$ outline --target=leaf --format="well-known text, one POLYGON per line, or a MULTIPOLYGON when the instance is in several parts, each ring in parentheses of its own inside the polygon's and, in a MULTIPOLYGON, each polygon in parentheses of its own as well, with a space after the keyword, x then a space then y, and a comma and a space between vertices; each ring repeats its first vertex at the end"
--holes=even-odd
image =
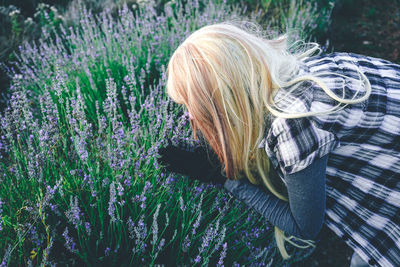
POLYGON ((30 251, 31 256, 30 254, 30 259, 32 260, 36 257, 37 253, 33 248, 31 252, 30 251))

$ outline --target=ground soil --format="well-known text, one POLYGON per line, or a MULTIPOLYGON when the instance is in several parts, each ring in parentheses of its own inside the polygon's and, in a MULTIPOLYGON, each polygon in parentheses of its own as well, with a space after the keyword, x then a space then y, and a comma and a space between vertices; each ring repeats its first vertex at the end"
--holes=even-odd
POLYGON ((337 2, 332 14, 332 23, 328 34, 328 38, 330 43, 330 49, 337 51, 352 52, 381 58, 400 63, 400 0, 342 0, 337 2))
MULTIPOLYGON (((332 14, 332 22, 328 35, 330 45, 328 50, 357 53, 386 59, 396 63, 400 63, 400 0, 382 0, 378 1, 370 0, 343 0, 337 2, 332 14)), ((302 261, 292 264, 293 267, 346 267, 350 265, 351 256, 353 251, 328 228, 324 227, 319 236, 320 240, 315 251, 309 257, 302 261)))
POLYGON ((292 267, 348 267, 350 264, 351 257, 354 251, 346 245, 343 241, 338 238, 334 232, 324 225, 317 239, 317 245, 313 253, 308 257, 302 261, 296 262, 290 265, 292 267))

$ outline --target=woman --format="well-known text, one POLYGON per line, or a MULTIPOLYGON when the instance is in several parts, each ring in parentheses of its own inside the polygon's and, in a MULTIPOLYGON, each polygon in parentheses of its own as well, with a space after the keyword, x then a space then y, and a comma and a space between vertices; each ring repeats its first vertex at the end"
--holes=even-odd
POLYGON ((198 129, 218 158, 220 166, 207 157, 207 150, 200 147, 194 152, 170 145, 160 150, 161 160, 169 170, 188 175, 204 181, 216 181, 222 183, 231 193, 264 216, 275 226, 276 241, 283 257, 288 258, 283 242, 294 238, 312 244, 324 223, 346 242, 354 251, 351 266, 400 266, 400 66, 381 59, 346 53, 335 53, 323 56, 310 56, 320 49, 316 43, 300 52, 293 47, 289 53, 286 37, 269 40, 263 37, 262 33, 229 23, 222 23, 204 27, 193 33, 176 49, 169 62, 167 89, 169 95, 176 103, 184 104, 190 115, 195 137, 198 129))

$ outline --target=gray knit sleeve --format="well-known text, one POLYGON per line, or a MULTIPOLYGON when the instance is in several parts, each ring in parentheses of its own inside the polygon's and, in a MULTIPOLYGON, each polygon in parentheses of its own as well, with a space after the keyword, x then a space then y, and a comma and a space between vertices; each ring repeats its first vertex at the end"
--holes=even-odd
POLYGON ((325 156, 316 160, 306 168, 298 172, 286 175, 284 179, 288 188, 289 203, 278 198, 266 189, 252 184, 247 179, 235 180, 227 180, 223 186, 238 199, 244 202, 248 207, 252 208, 274 225, 283 230, 286 234, 305 239, 315 239, 323 226, 326 204, 325 180, 326 174, 326 167, 328 156, 325 156))

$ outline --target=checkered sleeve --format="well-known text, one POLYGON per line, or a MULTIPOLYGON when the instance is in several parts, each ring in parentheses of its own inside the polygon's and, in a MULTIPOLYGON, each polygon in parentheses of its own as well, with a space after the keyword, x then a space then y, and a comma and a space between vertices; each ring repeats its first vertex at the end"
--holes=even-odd
POLYGON ((291 119, 276 118, 272 124, 267 136, 265 146, 266 151, 272 162, 275 162, 280 168, 283 174, 291 174, 302 170, 311 164, 315 159, 320 158, 327 154, 336 148, 340 146, 339 139, 332 132, 321 129, 317 127, 312 119, 305 117, 307 118, 291 119))

